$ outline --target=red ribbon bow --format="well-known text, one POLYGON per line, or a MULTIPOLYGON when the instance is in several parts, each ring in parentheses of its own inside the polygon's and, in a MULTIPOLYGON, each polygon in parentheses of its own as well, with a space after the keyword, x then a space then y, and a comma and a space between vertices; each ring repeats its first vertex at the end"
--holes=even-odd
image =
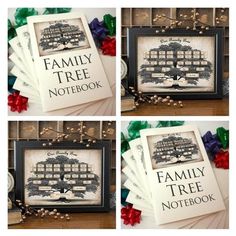
POLYGON ((141 215, 141 211, 134 209, 132 205, 130 204, 126 205, 128 206, 122 208, 121 211, 121 218, 125 221, 123 221, 125 225, 131 224, 129 225, 133 226, 137 223, 140 223, 141 215))
POLYGON ((19 94, 19 92, 15 92, 11 94, 8 97, 8 107, 9 105, 12 112, 18 111, 17 112, 19 113, 24 110, 27 110, 28 102, 28 98, 24 97, 19 94))
POLYGON ((106 38, 102 41, 101 48, 103 54, 105 55, 116 56, 116 40, 117 39, 108 37, 106 38))
POLYGON ((228 151, 224 151, 223 150, 219 151, 215 156, 215 159, 213 160, 215 164, 216 167, 218 168, 229 169, 229 153, 228 151))

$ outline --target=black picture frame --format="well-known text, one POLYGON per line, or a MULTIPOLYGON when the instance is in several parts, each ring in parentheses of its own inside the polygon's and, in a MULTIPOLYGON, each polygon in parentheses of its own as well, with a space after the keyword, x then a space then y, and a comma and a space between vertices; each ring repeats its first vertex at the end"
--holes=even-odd
POLYGON ((109 178, 111 150, 111 141, 107 140, 98 141, 92 144, 88 147, 84 144, 79 143, 75 143, 68 141, 58 143, 54 143, 50 146, 43 146, 44 141, 14 141, 14 156, 15 160, 16 180, 16 189, 15 196, 16 194, 16 199, 20 200, 24 203, 25 198, 24 194, 25 184, 25 166, 27 162, 25 155, 25 150, 47 150, 49 149, 54 151, 57 150, 64 150, 68 149, 79 150, 87 150, 85 149, 94 150, 101 150, 101 182, 101 204, 95 205, 62 205, 42 205, 44 204, 36 205, 30 205, 31 207, 38 208, 44 208, 50 210, 57 208, 61 212, 105 212, 109 211, 110 207, 109 192, 109 178))
POLYGON ((129 28, 127 34, 128 39, 127 42, 129 66, 129 86, 131 86, 138 90, 138 64, 137 60, 138 54, 138 37, 158 37, 156 38, 164 37, 177 37, 181 38, 188 37, 195 37, 199 38, 199 44, 201 44, 201 37, 206 36, 215 37, 214 54, 214 91, 210 91, 204 92, 205 91, 191 92, 182 91, 180 92, 171 91, 165 92, 154 92, 144 91, 143 94, 148 95, 155 95, 165 96, 169 95, 175 99, 218 99, 222 98, 222 90, 223 68, 223 29, 219 28, 213 28, 205 31, 201 34, 197 31, 193 31, 180 28, 178 29, 174 29, 163 32, 158 28, 129 28))

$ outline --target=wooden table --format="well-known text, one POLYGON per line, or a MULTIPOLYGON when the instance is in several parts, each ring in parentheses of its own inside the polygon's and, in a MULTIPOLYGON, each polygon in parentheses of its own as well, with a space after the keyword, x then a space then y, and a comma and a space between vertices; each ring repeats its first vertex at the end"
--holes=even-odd
POLYGON ((224 99, 214 100, 183 100, 184 107, 182 108, 169 107, 169 106, 163 104, 159 105, 141 104, 137 109, 133 111, 124 112, 123 111, 122 116, 228 116, 229 114, 229 99, 227 98, 222 98, 224 99))
POLYGON ((26 219, 24 223, 9 226, 8 228, 11 229, 114 229, 116 226, 116 220, 115 211, 111 211, 107 213, 74 213, 70 214, 71 219, 69 221, 58 219, 60 220, 56 220, 52 218, 47 218, 43 219, 33 216, 26 219))

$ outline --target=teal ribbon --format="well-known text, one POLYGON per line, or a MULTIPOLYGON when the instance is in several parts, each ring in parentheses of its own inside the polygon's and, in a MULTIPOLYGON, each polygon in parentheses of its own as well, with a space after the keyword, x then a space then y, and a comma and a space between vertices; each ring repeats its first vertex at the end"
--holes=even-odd
POLYGON ((71 11, 71 8, 46 8, 46 10, 42 13, 45 14, 56 14, 63 13, 67 13, 71 11))
POLYGON ((140 130, 148 128, 152 127, 151 126, 147 121, 131 121, 128 126, 127 130, 128 130, 129 141, 131 141, 132 140, 140 137, 140 130))
POLYGON ((9 41, 16 36, 16 31, 13 25, 9 19, 8 20, 8 41, 9 41))
MULTIPOLYGON (((147 121, 131 121, 128 126, 127 130, 128 132, 128 141, 130 141, 132 140, 140 137, 140 130, 148 128, 152 127, 151 126, 147 121)), ((167 127, 176 126, 180 126, 184 124, 184 121, 159 121, 156 127, 167 127)), ((122 132, 122 136, 124 140, 124 135, 122 132)))
POLYGON ((121 189, 121 203, 124 207, 125 206, 129 203, 126 202, 127 197, 129 193, 129 190, 127 189, 121 189))
POLYGON ((165 127, 180 126, 184 124, 184 121, 159 121, 156 126, 157 128, 164 127, 165 127))
POLYGON ((29 16, 38 15, 38 11, 37 11, 33 8, 17 8, 14 16, 15 17, 15 21, 16 27, 19 27, 27 24, 27 17, 29 16))
POLYGON ((11 93, 15 92, 15 89, 14 91, 13 86, 17 78, 14 76, 8 76, 8 91, 11 93))
POLYGON ((126 139, 124 134, 123 133, 122 131, 121 133, 121 152, 122 154, 128 150, 130 149, 128 140, 126 139))

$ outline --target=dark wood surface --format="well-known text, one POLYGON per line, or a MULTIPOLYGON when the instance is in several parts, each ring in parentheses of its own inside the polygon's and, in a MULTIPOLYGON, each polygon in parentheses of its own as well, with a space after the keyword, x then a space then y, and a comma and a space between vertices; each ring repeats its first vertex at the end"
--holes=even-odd
POLYGON ((184 107, 180 108, 170 107, 164 104, 158 105, 141 104, 136 110, 125 112, 122 113, 122 116, 228 116, 229 114, 229 99, 227 98, 222 98, 224 99, 216 100, 183 100, 184 107))
POLYGON ((115 211, 110 211, 112 212, 104 213, 74 213, 70 214, 71 219, 68 221, 64 219, 60 219, 56 220, 52 218, 47 218, 41 219, 37 217, 33 216, 30 217, 26 219, 24 223, 19 224, 10 226, 7 228, 12 229, 114 229, 116 226, 116 220, 115 211))

